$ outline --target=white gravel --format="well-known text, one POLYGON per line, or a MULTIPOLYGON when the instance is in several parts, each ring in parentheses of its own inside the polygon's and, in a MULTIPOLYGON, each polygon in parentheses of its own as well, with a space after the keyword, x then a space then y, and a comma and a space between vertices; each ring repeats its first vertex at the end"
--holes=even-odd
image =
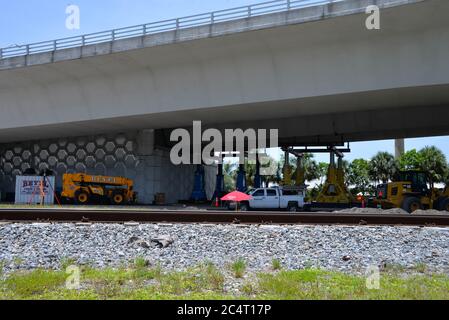
MULTIPOLYGON (((375 208, 350 208, 352 209, 347 209, 336 211, 334 212, 336 213, 340 213, 359 214, 407 214, 411 214, 406 211, 400 208, 395 208, 386 210, 375 208)), ((439 215, 440 214, 442 213, 438 211, 439 215)))
POLYGON ((367 267, 375 265, 381 266, 387 263, 408 268, 424 263, 432 271, 449 274, 449 228, 384 227, 300 226, 260 226, 226 225, 195 225, 147 224, 143 225, 99 224, 0 224, 0 261, 6 274, 14 270, 39 268, 58 269, 64 259, 74 259, 80 264, 87 264, 95 267, 118 266, 132 262, 136 257, 143 257, 153 265, 159 264, 166 269, 183 269, 209 260, 222 268, 241 256, 245 259, 250 270, 257 271, 269 270, 273 259, 280 259, 286 269, 300 269, 312 266, 326 269, 357 273, 364 273, 367 267))
POLYGON ((346 209, 337 211, 333 211, 336 213, 340 213, 345 214, 345 213, 352 214, 398 214, 411 215, 409 214, 416 215, 445 215, 449 214, 449 212, 445 211, 440 211, 431 209, 429 210, 417 210, 412 213, 408 213, 408 212, 400 208, 395 208, 384 210, 385 209, 371 208, 352 208, 350 209, 346 209))

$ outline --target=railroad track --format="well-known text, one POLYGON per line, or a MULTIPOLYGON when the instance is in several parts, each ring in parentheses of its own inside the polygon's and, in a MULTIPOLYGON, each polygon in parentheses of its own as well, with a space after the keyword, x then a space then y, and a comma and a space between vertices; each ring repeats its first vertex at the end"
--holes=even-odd
POLYGON ((206 211, 168 211, 164 210, 160 211, 152 210, 145 211, 129 210, 65 209, 44 209, 0 209, 0 221, 9 222, 54 222, 58 223, 71 222, 116 223, 136 222, 141 223, 204 223, 227 224, 295 224, 332 225, 336 224, 347 225, 374 225, 417 226, 449 226, 449 215, 429 215, 375 214, 350 214, 317 212, 311 213, 259 212, 206 211))

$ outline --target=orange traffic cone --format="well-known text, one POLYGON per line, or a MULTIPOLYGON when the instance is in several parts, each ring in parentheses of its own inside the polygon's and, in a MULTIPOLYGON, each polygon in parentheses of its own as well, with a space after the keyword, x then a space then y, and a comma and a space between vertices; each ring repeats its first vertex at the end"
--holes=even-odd
POLYGON ((216 207, 218 208, 219 206, 219 199, 220 198, 216 197, 215 206, 216 207))

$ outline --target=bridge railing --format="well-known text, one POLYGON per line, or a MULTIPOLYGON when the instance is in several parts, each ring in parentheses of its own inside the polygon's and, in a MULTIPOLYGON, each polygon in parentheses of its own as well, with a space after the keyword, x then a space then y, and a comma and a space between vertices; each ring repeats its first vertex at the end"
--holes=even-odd
POLYGON ((279 12, 283 12, 301 8, 316 6, 330 3, 343 1, 345 0, 274 0, 256 4, 228 9, 167 20, 149 23, 106 31, 59 39, 23 45, 17 45, 4 48, 0 48, 0 59, 53 51, 113 41, 123 39, 183 29, 193 27, 246 18, 279 12))

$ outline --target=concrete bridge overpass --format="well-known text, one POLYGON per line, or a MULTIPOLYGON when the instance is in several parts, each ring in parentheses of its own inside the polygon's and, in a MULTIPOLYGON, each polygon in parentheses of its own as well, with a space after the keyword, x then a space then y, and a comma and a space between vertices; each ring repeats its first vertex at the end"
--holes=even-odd
POLYGON ((205 126, 224 128, 244 127, 263 128, 280 128, 281 143, 350 141, 449 134, 448 104, 449 100, 449 18, 449 2, 442 0, 348 0, 339 2, 168 32, 0 60, 0 142, 6 142, 57 137, 64 135, 75 136, 149 128, 160 129, 190 126, 193 120, 202 120, 205 126), (366 6, 377 3, 381 9, 381 30, 365 29, 366 6))
MULTIPOLYGON (((235 20, 92 44, 82 37, 82 46, 14 56, 0 58, 0 188, 11 190, 14 176, 31 167, 54 169, 59 174, 69 171, 86 171, 92 173, 126 175, 136 179, 136 185, 148 203, 156 192, 166 192, 173 201, 185 198, 192 185, 193 168, 175 169, 170 165, 166 149, 153 150, 155 145, 165 145, 170 128, 190 127, 193 120, 203 120, 203 128, 279 128, 281 145, 321 144, 355 141, 449 134, 449 18, 449 2, 442 0, 345 0, 235 20), (365 29, 366 6, 376 3, 381 9, 381 30, 365 29), (182 186, 183 194, 175 192, 173 185, 182 186)), ((213 181, 209 179, 209 189, 213 190, 213 181)), ((214 175, 213 167, 208 173, 210 178, 214 175)))

